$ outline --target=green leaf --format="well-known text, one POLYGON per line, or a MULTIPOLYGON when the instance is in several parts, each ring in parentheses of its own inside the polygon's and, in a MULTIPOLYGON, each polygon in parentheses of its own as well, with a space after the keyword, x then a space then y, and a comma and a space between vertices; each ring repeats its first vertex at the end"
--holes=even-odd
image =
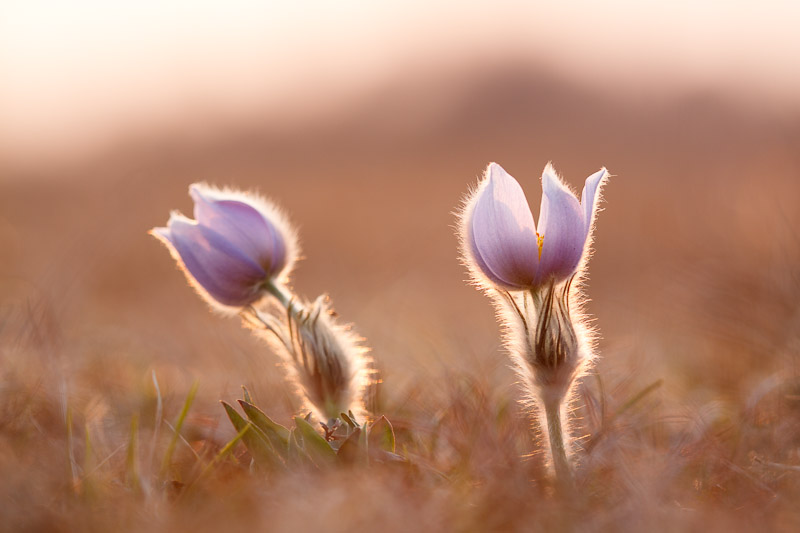
POLYGON ((339 462, 336 454, 328 442, 306 421, 300 417, 295 417, 295 422, 297 430, 303 441, 303 448, 315 464, 320 467, 339 462))
POLYGON ((340 446, 337 454, 341 461, 348 464, 353 464, 367 459, 366 451, 361 444, 361 429, 356 427, 344 442, 340 446))
POLYGON ((349 425, 351 429, 356 429, 358 428, 358 424, 347 414, 343 412, 339 415, 341 420, 345 422, 349 425))
POLYGON ((352 420, 355 425, 357 426, 359 425, 355 416, 352 410, 348 410, 348 414, 347 412, 348 417, 352 420))
POLYGON ((242 435, 242 439, 248 450, 255 460, 258 465, 269 468, 280 467, 284 466, 283 461, 270 442, 260 429, 246 421, 233 407, 226 402, 222 401, 222 404, 225 409, 228 416, 236 431, 241 432, 250 424, 251 429, 242 435))
POLYGON ((373 423, 369 431, 369 444, 370 448, 381 449, 388 452, 395 453, 395 435, 391 424, 386 417, 383 415, 373 423))
POLYGON ((293 428, 290 431, 288 439, 288 462, 294 465, 313 464, 308 456, 303 449, 298 438, 297 430, 293 428))
POLYGON ((289 443, 289 429, 273 421, 257 407, 245 401, 239 399, 239 403, 242 407, 248 419, 259 429, 260 429, 270 442, 275 450, 284 455, 289 443))
POLYGON ((246 387, 246 386, 242 385, 241 387, 243 391, 243 399, 248 403, 253 404, 253 402, 249 391, 246 387))

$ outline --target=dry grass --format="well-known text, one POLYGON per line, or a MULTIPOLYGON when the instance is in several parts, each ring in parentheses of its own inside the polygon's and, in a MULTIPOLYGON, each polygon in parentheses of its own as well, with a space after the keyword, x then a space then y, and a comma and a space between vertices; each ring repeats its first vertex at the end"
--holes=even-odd
POLYGON ((387 118, 405 113, 392 94, 376 96, 362 114, 309 132, 227 131, 203 145, 129 145, 92 162, 54 168, 43 162, 34 170, 4 167, 0 202, 0 529, 12 531, 305 531, 720 530, 798 530, 800 520, 800 246, 799 117, 766 117, 731 108, 708 95, 644 109, 599 99, 554 81, 500 73, 456 101, 450 114, 423 129, 396 127, 387 118), (258 188, 286 207, 300 227, 306 259, 299 265, 294 288, 309 298, 328 289, 339 312, 367 338, 383 376, 374 407, 394 423, 399 448, 414 466, 383 465, 253 476, 242 446, 198 478, 233 433, 217 400, 233 400, 244 383, 271 417, 288 424, 298 404, 276 365, 279 359, 233 321, 213 316, 187 287, 168 256, 145 231, 164 222, 171 207, 190 208, 185 186, 196 180, 258 188), (535 429, 515 401, 519 394, 501 349, 489 302, 463 282, 466 276, 457 262, 452 209, 488 160, 499 160, 535 196, 537 175, 550 157, 573 185, 603 164, 614 172, 598 222, 596 254, 590 265, 590 307, 603 337, 597 374, 585 380, 575 414, 575 433, 580 439, 578 493, 571 502, 556 497, 542 465, 535 429), (159 472, 175 421, 193 381, 200 387, 166 474, 159 472), (129 453, 133 419, 138 420, 135 453, 129 453), (157 376, 162 400, 161 411, 152 375, 157 376))

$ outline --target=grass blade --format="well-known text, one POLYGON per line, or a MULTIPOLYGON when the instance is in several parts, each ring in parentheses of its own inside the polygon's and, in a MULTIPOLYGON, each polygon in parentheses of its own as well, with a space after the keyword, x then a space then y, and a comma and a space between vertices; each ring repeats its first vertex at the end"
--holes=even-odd
POLYGON ((188 393, 182 409, 174 427, 174 431, 163 459, 160 472, 161 478, 165 476, 169 468, 180 434, 183 425, 196 395, 200 383, 196 380, 192 385, 188 393))
POLYGON ((248 423, 242 430, 238 432, 236 436, 224 446, 206 466, 192 484, 192 486, 196 485, 200 480, 205 478, 222 459, 231 452, 237 443, 253 428, 252 424, 248 423))
POLYGON ((141 479, 139 474, 138 455, 138 414, 134 414, 131 421, 130 435, 127 449, 126 462, 126 476, 129 487, 137 492, 141 490, 141 479))
POLYGON ((159 384, 156 376, 155 369, 152 372, 152 379, 156 396, 156 408, 154 424, 154 429, 152 437, 148 460, 149 470, 152 471, 155 457, 155 454, 160 434, 160 430, 163 417, 163 402, 159 384))
POLYGON ((74 490, 78 488, 79 480, 74 452, 73 431, 72 407, 68 405, 66 408, 65 418, 66 430, 66 437, 67 453, 71 478, 74 490))

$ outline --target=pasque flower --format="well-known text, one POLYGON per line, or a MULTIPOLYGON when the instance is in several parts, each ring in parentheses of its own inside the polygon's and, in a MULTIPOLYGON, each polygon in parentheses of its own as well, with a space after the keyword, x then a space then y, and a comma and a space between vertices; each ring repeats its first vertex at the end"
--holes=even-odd
POLYGON ((165 244, 184 271, 189 281, 209 303, 221 310, 238 313, 247 325, 266 335, 277 353, 284 359, 289 380, 294 383, 306 406, 314 411, 321 420, 329 421, 350 410, 363 413, 365 389, 371 378, 370 359, 360 337, 336 320, 327 298, 322 296, 310 304, 295 296, 287 286, 288 276, 297 256, 296 234, 280 210, 269 202, 253 194, 218 189, 194 183, 189 190, 194 203, 194 220, 177 213, 172 214, 166 227, 155 228, 150 232, 165 244))
POLYGON ((551 165, 547 165, 542 176, 542 197, 538 229, 520 184, 498 164, 490 163, 484 179, 467 205, 462 221, 467 254, 478 273, 494 284, 509 290, 525 290, 541 286, 552 279, 556 282, 564 281, 575 273, 581 261, 594 217, 597 192, 607 173, 604 168, 587 178, 580 202, 560 180, 551 165))
POLYGON ((198 184, 190 186, 190 194, 194 202, 195 221, 173 211, 166 227, 153 228, 152 233, 168 247, 175 258, 183 267, 188 279, 210 303, 235 308, 248 306, 262 297, 270 280, 279 280, 287 275, 295 260, 297 247, 295 233, 281 212, 269 202, 251 194, 221 190, 198 184))
POLYGON ((545 167, 542 177, 542 200, 537 227, 524 193, 518 182, 496 163, 491 163, 478 186, 466 200, 460 219, 460 236, 464 261, 476 283, 492 297, 504 326, 504 337, 514 365, 526 388, 527 400, 540 416, 540 427, 549 439, 553 467, 559 480, 569 486, 571 477, 569 460, 570 440, 565 440, 561 422, 566 416, 566 406, 577 379, 593 358, 591 336, 580 308, 581 299, 575 279, 581 273, 597 208, 599 191, 608 176, 604 168, 587 178, 580 201, 558 177, 551 165, 545 167))

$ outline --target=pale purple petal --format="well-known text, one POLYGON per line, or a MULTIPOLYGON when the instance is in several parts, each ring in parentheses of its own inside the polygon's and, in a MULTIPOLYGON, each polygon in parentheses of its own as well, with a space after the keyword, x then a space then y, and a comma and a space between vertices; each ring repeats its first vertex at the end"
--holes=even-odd
POLYGON ((493 281, 508 288, 517 289, 529 287, 533 283, 539 262, 535 223, 523 191, 518 182, 495 163, 491 163, 487 171, 488 177, 480 192, 471 214, 470 228, 473 253, 485 275, 493 281))
POLYGON ((166 243, 173 244, 173 243, 170 231, 168 227, 156 227, 151 230, 151 233, 166 243))
POLYGON ((508 286, 508 282, 502 279, 496 274, 492 270, 485 262, 477 248, 475 241, 474 232, 470 224, 468 231, 469 246, 472 253, 472 259, 482 273, 494 283, 503 286, 508 286))
POLYGON ((239 200, 219 196, 195 184, 190 187, 190 194, 195 202, 194 215, 199 224, 211 228, 223 237, 231 244, 260 265, 270 274, 275 274, 285 267, 286 255, 286 245, 277 230, 261 212, 253 206, 239 200))
POLYGON ((566 279, 575 272, 582 256, 586 239, 584 215, 577 199, 558 178, 550 165, 545 168, 542 178, 543 193, 540 213, 539 232, 543 242, 541 260, 536 278, 536 284, 544 283, 551 275, 558 281, 566 279))
POLYGON ((604 181, 608 174, 607 170, 604 168, 593 174, 587 178, 582 192, 581 203, 584 212, 585 232, 587 236, 591 228, 595 211, 596 205, 597 194, 604 181))
POLYGON ((209 228, 180 217, 172 217, 169 223, 169 241, 176 250, 188 272, 200 286, 216 300, 223 304, 233 306, 243 306, 251 303, 256 297, 256 286, 267 277, 267 273, 256 263, 227 241, 225 237, 209 228))

